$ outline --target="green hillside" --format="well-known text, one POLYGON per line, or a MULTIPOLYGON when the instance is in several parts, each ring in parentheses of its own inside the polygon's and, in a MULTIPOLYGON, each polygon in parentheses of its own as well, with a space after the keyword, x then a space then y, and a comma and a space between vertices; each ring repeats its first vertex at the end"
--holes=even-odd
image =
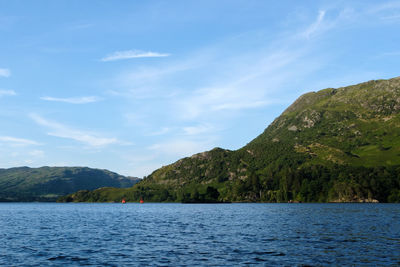
POLYGON ((140 180, 139 178, 131 178, 122 176, 106 170, 93 169, 85 167, 44 167, 38 168, 18 167, 20 168, 0 169, 0 201, 54 201, 59 197, 82 189, 93 190, 102 187, 130 187, 140 180))
POLYGON ((141 198, 152 201, 207 202, 241 201, 282 202, 292 201, 313 202, 400 202, 400 77, 392 79, 372 81, 336 89, 331 88, 302 95, 276 119, 267 128, 261 135, 239 150, 231 151, 218 148, 182 159, 170 165, 160 168, 132 188, 126 189, 101 189, 90 192, 80 192, 59 201, 119 201, 123 197, 130 201, 136 201, 141 198))

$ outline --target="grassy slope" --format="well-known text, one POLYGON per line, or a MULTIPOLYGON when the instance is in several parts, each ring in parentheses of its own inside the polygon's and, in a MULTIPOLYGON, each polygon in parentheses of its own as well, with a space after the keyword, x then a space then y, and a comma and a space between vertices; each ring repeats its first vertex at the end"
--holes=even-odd
POLYGON ((218 190, 217 201, 286 201, 290 199, 305 201, 354 201, 378 199, 380 201, 400 201, 400 77, 389 80, 371 81, 357 85, 334 89, 327 89, 303 95, 288 108, 259 136, 244 147, 236 151, 217 149, 195 155, 159 169, 136 186, 123 192, 116 190, 96 190, 97 198, 91 198, 89 191, 83 199, 76 198, 71 200, 97 201, 101 200, 118 201, 121 196, 133 201, 143 197, 153 201, 205 201, 211 197, 212 193, 209 189, 214 188, 218 190))

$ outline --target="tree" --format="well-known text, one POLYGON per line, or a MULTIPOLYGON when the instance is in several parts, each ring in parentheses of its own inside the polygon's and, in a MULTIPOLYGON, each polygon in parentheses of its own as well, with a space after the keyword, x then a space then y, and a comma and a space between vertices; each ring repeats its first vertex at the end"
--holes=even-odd
POLYGON ((217 189, 213 187, 209 186, 208 185, 206 189, 205 200, 207 202, 214 202, 218 201, 219 193, 217 189))

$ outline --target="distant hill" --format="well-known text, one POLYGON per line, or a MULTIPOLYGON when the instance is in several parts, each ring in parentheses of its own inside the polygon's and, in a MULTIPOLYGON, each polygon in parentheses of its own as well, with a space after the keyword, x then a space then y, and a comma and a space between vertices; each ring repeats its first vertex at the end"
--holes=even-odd
POLYGON ((130 189, 102 189, 70 195, 67 201, 119 201, 123 196, 129 201, 136 201, 140 198, 152 201, 211 202, 219 201, 308 202, 400 202, 400 77, 387 80, 376 80, 337 89, 330 88, 302 95, 266 128, 264 132, 241 149, 234 151, 217 148, 185 158, 155 171, 145 179, 130 189))
POLYGON ((131 177, 125 177, 107 170, 93 169, 85 167, 43 167, 39 168, 17 167, 19 168, 0 169, 0 201, 54 201, 59 197, 80 190, 93 190, 102 187, 130 187, 142 179, 131 177))

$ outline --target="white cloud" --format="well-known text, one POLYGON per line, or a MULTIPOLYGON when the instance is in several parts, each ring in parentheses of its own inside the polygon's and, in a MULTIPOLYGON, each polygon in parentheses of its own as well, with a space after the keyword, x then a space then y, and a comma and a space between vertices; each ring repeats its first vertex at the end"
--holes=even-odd
POLYGON ((268 105, 272 103, 272 101, 250 101, 252 102, 242 103, 226 103, 214 106, 213 109, 214 110, 216 111, 221 110, 236 110, 245 109, 256 108, 268 105))
POLYGON ((67 29, 72 30, 79 30, 91 28, 96 25, 92 23, 75 23, 77 24, 73 24, 68 27, 67 28, 67 29))
POLYGON ((119 143, 119 141, 115 138, 110 138, 102 137, 95 133, 90 133, 80 130, 71 128, 62 124, 44 119, 44 118, 36 114, 30 114, 30 117, 38 124, 46 127, 50 129, 50 132, 48 132, 48 135, 54 136, 62 138, 71 139, 83 143, 92 147, 100 147, 112 144, 119 143))
POLYGON ((391 1, 393 2, 384 2, 380 3, 377 5, 373 5, 373 6, 369 8, 368 12, 371 13, 376 13, 384 11, 395 11, 400 10, 400 2, 396 1, 391 1))
POLYGON ((206 115, 214 116, 219 113, 223 112, 226 114, 230 112, 263 107, 275 103, 281 103, 283 99, 276 99, 268 96, 280 87, 283 82, 287 81, 287 77, 298 75, 303 72, 308 71, 309 67, 304 67, 301 71, 293 69, 293 63, 304 55, 305 51, 292 49, 292 51, 282 49, 281 51, 256 51, 248 55, 241 58, 235 58, 231 61, 242 61, 241 65, 235 66, 233 62, 228 62, 219 66, 219 72, 228 69, 231 74, 219 80, 214 84, 193 90, 191 93, 175 100, 174 104, 179 110, 179 116, 185 119, 194 119, 206 115))
POLYGON ((198 135, 208 133, 214 130, 214 127, 213 127, 209 125, 201 124, 203 125, 191 126, 183 127, 183 130, 186 135, 198 135))
POLYGON ((5 68, 0 68, 0 77, 9 77, 11 74, 10 70, 5 68))
POLYGON ((326 10, 320 10, 314 22, 304 29, 300 31, 296 36, 302 39, 310 40, 312 37, 319 36, 331 30, 336 29, 340 27, 348 28, 349 27, 353 27, 362 20, 361 19, 365 14, 364 12, 359 10, 355 10, 352 8, 344 8, 340 9, 336 7, 331 8, 326 10))
POLYGON ((396 56, 400 56, 400 51, 392 51, 394 52, 389 52, 383 53, 377 56, 378 58, 381 57, 389 57, 396 56))
POLYGON ((184 140, 180 139, 178 140, 172 140, 161 143, 157 143, 152 145, 147 148, 163 155, 168 155, 176 158, 180 158, 190 156, 201 151, 207 150, 211 148, 209 141, 206 142, 202 141, 184 140))
POLYGON ((0 136, 0 142, 10 145, 15 146, 22 146, 35 145, 39 145, 41 144, 37 142, 32 140, 27 139, 19 138, 8 136, 0 136))
POLYGON ((13 90, 4 90, 0 89, 0 97, 5 96, 12 96, 16 95, 16 92, 13 90))
POLYGON ((30 156, 37 157, 43 157, 45 153, 43 152, 45 151, 39 150, 35 150, 31 151, 28 153, 30 156))
POLYGON ((128 176, 144 177, 150 174, 155 170, 163 166, 163 163, 159 162, 156 162, 152 163, 148 161, 146 162, 137 164, 133 163, 129 164, 130 169, 124 169, 119 171, 120 174, 128 176))
POLYGON ((185 73, 197 68, 198 63, 197 59, 192 59, 190 60, 185 60, 166 65, 162 64, 156 67, 140 67, 122 73, 115 78, 113 82, 113 87, 121 88, 121 90, 108 90, 109 93, 115 96, 120 96, 125 98, 140 99, 163 98, 168 98, 175 97, 177 88, 169 88, 170 83, 165 81, 179 75, 181 80, 185 73))
MULTIPOLYGON (((294 61, 301 57, 303 52, 299 49, 264 51, 250 51, 245 55, 234 55, 227 59, 221 60, 215 48, 210 48, 199 51, 169 65, 149 68, 141 68, 119 75, 116 80, 116 87, 122 89, 116 95, 134 100, 150 98, 163 99, 161 105, 168 105, 160 108, 175 118, 193 119, 206 114, 213 114, 213 118, 218 118, 217 112, 237 111, 245 109, 257 108, 281 101, 268 97, 268 92, 278 89, 280 83, 286 81, 290 71, 284 70, 294 61)), ((148 110, 142 110, 141 114, 148 114, 148 110)), ((304 66, 301 71, 308 70, 304 66)), ((294 72, 301 73, 297 68, 294 72)))
POLYGON ((131 153, 127 154, 124 154, 121 156, 124 161, 124 167, 123 165, 124 170, 120 170, 119 174, 132 175, 139 177, 142 177, 149 174, 156 169, 160 168, 163 164, 157 161, 157 158, 153 152, 149 152, 151 153, 141 152, 139 156, 131 153))
POLYGON ((160 130, 152 132, 146 135, 149 136, 158 136, 163 135, 169 132, 171 130, 167 127, 164 127, 160 129, 160 130))
POLYGON ((383 20, 393 20, 397 21, 400 20, 400 14, 396 14, 394 15, 390 15, 382 17, 383 20))
POLYGON ((94 96, 79 97, 73 98, 59 98, 46 96, 39 98, 46 101, 61 102, 73 104, 85 104, 90 103, 97 102, 101 100, 101 98, 94 96))
POLYGON ((399 21, 400 17, 400 2, 396 1, 397 2, 383 2, 371 7, 367 10, 367 13, 374 15, 378 15, 380 19, 387 21, 391 21, 395 22, 399 21))
POLYGON ((128 59, 137 58, 142 58, 161 57, 167 57, 171 55, 167 53, 162 53, 147 51, 149 52, 137 50, 128 50, 126 51, 117 51, 102 58, 101 61, 105 62, 112 61, 128 59))
POLYGON ((320 10, 317 18, 315 22, 308 27, 308 28, 304 30, 301 35, 308 39, 309 38, 323 27, 323 21, 326 13, 324 10, 320 10))

